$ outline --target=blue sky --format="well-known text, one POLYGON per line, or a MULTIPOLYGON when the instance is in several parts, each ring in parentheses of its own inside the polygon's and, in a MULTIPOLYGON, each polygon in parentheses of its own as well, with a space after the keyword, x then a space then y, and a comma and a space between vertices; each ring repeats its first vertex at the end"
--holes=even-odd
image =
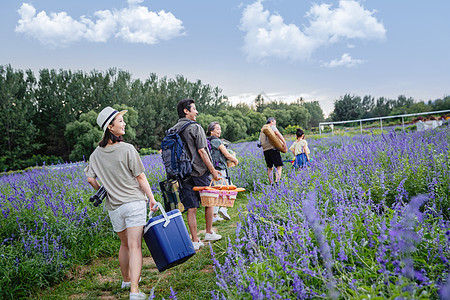
POLYGON ((400 95, 426 101, 450 95, 450 24, 448 17, 450 2, 443 0, 418 1, 394 0, 359 1, 353 0, 330 1, 267 0, 263 1, 159 0, 95 0, 87 1, 41 0, 23 1, 9 0, 0 2, 0 65, 10 65, 16 69, 32 69, 36 74, 41 68, 104 71, 112 67, 128 71, 136 78, 146 79, 151 73, 172 78, 179 74, 191 81, 201 80, 205 84, 220 87, 233 103, 243 102, 250 103, 262 91, 269 99, 290 101, 302 97, 307 101, 318 100, 327 115, 332 109, 334 100, 348 93, 353 95, 396 98, 400 95))

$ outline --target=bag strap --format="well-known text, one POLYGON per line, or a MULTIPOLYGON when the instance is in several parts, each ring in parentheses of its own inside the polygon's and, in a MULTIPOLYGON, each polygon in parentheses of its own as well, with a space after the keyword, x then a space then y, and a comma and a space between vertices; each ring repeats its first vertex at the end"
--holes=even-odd
MULTIPOLYGON (((170 220, 168 216, 161 203, 157 202, 153 208, 159 208, 162 214, 165 221, 163 227, 167 227, 167 226, 170 222, 170 220)), ((147 224, 151 223, 150 222, 151 217, 152 218, 154 211, 150 210, 148 215, 149 219, 147 224)), ((147 203, 149 208, 150 208, 149 200, 147 203)))
MULTIPOLYGON (((190 120, 188 121, 187 121, 177 130, 177 134, 179 134, 186 129, 189 125, 194 124, 198 124, 200 123, 190 120)), ((180 191, 182 188, 182 180, 177 175, 177 180, 179 185, 180 191)), ((196 157, 197 153, 195 151, 193 155, 193 156, 190 162, 191 164, 192 166, 194 161, 194 160, 196 157)), ((185 142, 181 136, 180 134, 180 136, 182 143, 186 143, 185 142)))
POLYGON ((179 134, 190 125, 195 123, 199 124, 197 122, 193 121, 190 121, 192 120, 186 122, 179 128, 181 129, 178 129, 177 133, 179 134))
MULTIPOLYGON (((214 136, 210 136, 206 138, 209 140, 209 141, 211 145, 211 148, 213 148, 212 142, 214 139, 218 139, 218 137, 214 136)), ((219 149, 215 147, 213 147, 216 149, 219 149)))

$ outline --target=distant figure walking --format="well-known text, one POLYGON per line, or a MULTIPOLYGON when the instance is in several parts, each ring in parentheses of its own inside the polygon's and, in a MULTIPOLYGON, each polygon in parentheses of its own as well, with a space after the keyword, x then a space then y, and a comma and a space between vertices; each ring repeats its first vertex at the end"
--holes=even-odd
POLYGON ((296 131, 296 135, 297 139, 291 146, 290 149, 293 153, 295 157, 295 160, 293 165, 295 169, 303 167, 306 167, 309 163, 310 160, 309 155, 310 151, 309 150, 307 141, 305 139, 305 135, 302 129, 298 128, 296 131))
MULTIPOLYGON (((260 143, 263 150, 264 155, 266 163, 268 170, 268 175, 270 184, 273 184, 273 167, 276 166, 275 183, 278 183, 281 177, 283 163, 280 152, 270 141, 268 136, 264 134, 261 129, 260 136, 260 143)), ((287 145, 285 139, 276 127, 276 121, 274 117, 269 117, 266 124, 270 125, 270 127, 274 133, 277 138, 281 141, 283 147, 287 150, 287 145)))

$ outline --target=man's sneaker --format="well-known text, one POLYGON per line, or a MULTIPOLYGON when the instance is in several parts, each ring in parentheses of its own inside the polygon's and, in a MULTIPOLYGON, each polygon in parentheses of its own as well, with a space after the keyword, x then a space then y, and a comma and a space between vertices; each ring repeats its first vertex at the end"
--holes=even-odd
POLYGON ((222 206, 219 210, 219 214, 224 218, 222 219, 229 220, 231 219, 228 213, 227 212, 227 208, 223 207, 222 206))
POLYGON ((213 231, 211 232, 213 233, 206 233, 205 236, 205 240, 208 241, 214 241, 219 240, 223 237, 221 235, 217 234, 213 231))
POLYGON ((145 300, 147 299, 145 293, 139 292, 137 293, 130 293, 130 300, 145 300))
POLYGON ((193 242, 194 250, 199 250, 201 246, 202 248, 204 245, 204 243, 200 241, 198 242, 193 242))
POLYGON ((225 220, 221 217, 219 216, 215 217, 213 217, 213 223, 220 221, 221 221, 225 220))

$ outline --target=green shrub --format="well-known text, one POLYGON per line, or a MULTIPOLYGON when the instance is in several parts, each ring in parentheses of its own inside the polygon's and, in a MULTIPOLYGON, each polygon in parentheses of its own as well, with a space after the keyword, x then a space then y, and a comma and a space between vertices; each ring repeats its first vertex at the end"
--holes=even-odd
POLYGON ((155 150, 150 148, 141 148, 139 151, 140 156, 144 156, 148 155, 157 154, 159 153, 159 150, 155 150))

